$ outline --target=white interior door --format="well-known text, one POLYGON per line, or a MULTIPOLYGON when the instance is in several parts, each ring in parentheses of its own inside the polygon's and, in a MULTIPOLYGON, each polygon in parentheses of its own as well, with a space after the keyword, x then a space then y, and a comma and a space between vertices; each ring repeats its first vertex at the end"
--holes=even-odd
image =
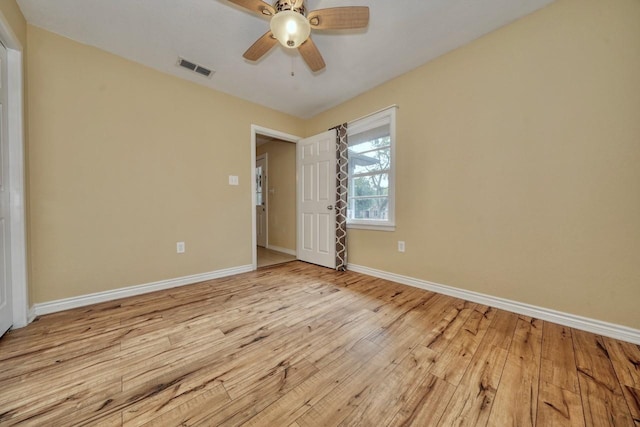
POLYGON ((0 43, 0 335, 4 334, 11 326, 13 321, 12 310, 11 284, 10 243, 9 196, 9 159, 7 125, 7 113, 6 108, 7 102, 7 53, 5 48, 0 43))
POLYGON ((298 245, 297 255, 300 260, 335 269, 336 262, 335 251, 335 243, 336 229, 335 225, 336 175, 336 130, 330 131, 299 141, 297 148, 298 160, 298 245))
POLYGON ((264 154, 256 158, 256 229, 257 245, 261 247, 266 247, 267 243, 267 187, 266 181, 267 177, 267 159, 265 154, 264 154))

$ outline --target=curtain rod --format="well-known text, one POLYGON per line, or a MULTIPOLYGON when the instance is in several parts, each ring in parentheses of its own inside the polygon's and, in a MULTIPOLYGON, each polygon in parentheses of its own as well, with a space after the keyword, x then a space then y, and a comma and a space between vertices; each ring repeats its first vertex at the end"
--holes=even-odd
POLYGON ((394 104, 392 105, 391 105, 371 113, 365 115, 347 122, 349 124, 350 124, 356 121, 361 120, 381 112, 391 108, 393 108, 400 109, 399 105, 395 104, 394 104))

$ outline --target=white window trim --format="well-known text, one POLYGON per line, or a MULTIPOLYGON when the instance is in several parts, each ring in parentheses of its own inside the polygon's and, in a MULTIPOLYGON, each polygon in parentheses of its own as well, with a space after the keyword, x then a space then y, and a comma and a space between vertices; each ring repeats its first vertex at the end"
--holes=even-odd
POLYGON ((382 231, 391 232, 395 231, 396 227, 395 225, 383 224, 363 224, 359 223, 353 224, 347 223, 347 229, 357 229, 377 231, 382 231))
POLYGON ((392 106, 385 109, 364 117, 348 124, 347 130, 348 135, 360 133, 364 129, 375 127, 375 123, 389 117, 390 119, 390 143, 391 162, 389 172, 389 184, 388 195, 389 215, 388 220, 384 221, 377 221, 347 218, 347 229, 357 229, 381 231, 395 231, 395 188, 396 142, 396 112, 397 106, 392 106))

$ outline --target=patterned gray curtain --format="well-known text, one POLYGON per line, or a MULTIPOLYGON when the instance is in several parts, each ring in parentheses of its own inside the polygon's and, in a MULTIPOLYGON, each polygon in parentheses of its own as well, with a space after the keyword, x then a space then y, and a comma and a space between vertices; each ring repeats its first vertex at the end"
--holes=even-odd
POLYGON ((347 265, 347 211, 348 181, 348 149, 347 122, 334 128, 337 130, 336 149, 336 156, 337 160, 336 167, 337 192, 336 197, 336 270, 342 271, 346 271, 347 265))

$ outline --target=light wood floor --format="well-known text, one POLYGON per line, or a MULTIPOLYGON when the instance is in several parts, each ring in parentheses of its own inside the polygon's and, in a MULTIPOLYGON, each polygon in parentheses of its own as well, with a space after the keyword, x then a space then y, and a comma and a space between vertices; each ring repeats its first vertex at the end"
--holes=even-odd
POLYGON ((0 425, 196 425, 304 426, 337 425, 383 426, 387 425, 596 426, 640 426, 640 350, 638 346, 350 272, 340 273, 296 261, 246 274, 41 317, 27 328, 10 332, 0 341, 0 425))
POLYGON ((283 263, 292 261, 296 259, 296 257, 292 255, 258 246, 257 249, 257 267, 259 268, 283 263))

